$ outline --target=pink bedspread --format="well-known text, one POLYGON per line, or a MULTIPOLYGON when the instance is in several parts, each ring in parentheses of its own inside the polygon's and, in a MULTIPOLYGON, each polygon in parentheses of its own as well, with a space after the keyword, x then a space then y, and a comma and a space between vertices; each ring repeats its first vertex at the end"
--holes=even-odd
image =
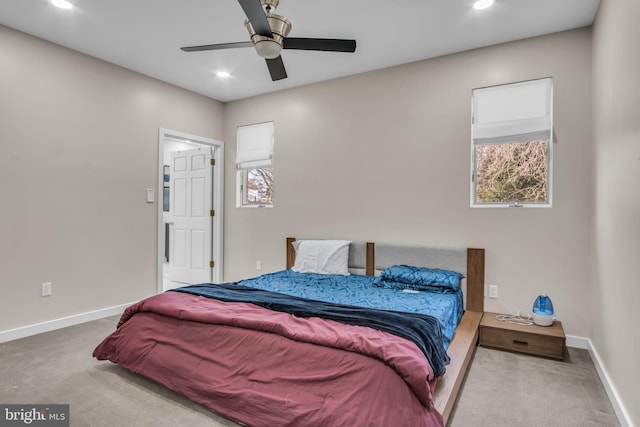
POLYGON ((168 292, 144 300, 128 308, 123 315, 116 330, 96 348, 93 355, 100 360, 109 360, 131 371, 145 376, 229 418, 251 426, 328 426, 393 426, 428 427, 443 426, 442 418, 431 403, 431 391, 437 381, 425 357, 415 344, 403 338, 370 328, 346 325, 334 321, 317 318, 302 318, 244 303, 230 303, 184 293, 168 292))

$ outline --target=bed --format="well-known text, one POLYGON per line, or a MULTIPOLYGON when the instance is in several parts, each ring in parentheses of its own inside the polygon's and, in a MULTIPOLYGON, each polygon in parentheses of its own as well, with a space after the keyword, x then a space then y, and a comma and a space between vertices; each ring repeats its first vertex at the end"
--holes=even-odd
MULTIPOLYGON (((143 375, 241 424, 253 426, 332 426, 349 425, 434 427, 446 424, 477 342, 477 331, 483 309, 484 289, 484 249, 435 249, 347 241, 348 258, 345 262, 349 275, 335 280, 344 289, 345 295, 333 291, 325 295, 317 292, 322 286, 302 282, 316 273, 296 272, 296 246, 313 241, 288 238, 286 242, 286 270, 234 283, 192 285, 166 292, 138 302, 125 310, 116 329, 94 351, 95 358, 111 361, 130 371, 143 375), (463 273, 460 320, 453 333, 437 317, 419 312, 405 314, 391 306, 373 304, 365 297, 362 304, 343 304, 347 294, 388 295, 394 293, 384 286, 387 272, 398 266, 427 267, 463 273)), ((426 292, 404 291, 394 292, 401 299, 422 298, 426 292)), ((333 281, 333 274, 321 274, 319 280, 333 281)), ((442 296, 445 305, 458 298, 455 291, 452 298, 442 296)))

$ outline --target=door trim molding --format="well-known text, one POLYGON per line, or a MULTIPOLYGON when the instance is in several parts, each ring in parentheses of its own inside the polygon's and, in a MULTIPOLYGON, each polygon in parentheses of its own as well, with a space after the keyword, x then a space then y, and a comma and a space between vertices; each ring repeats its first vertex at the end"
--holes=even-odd
POLYGON ((212 248, 212 257, 215 262, 212 277, 213 282, 219 283, 223 282, 223 256, 224 238, 223 234, 224 192, 224 142, 212 139, 163 128, 159 128, 158 142, 157 221, 158 225, 157 238, 157 292, 161 294, 164 290, 163 281, 164 248, 164 229, 162 196, 163 192, 164 145, 166 139, 199 145, 205 145, 214 147, 213 157, 215 161, 215 167, 213 173, 213 192, 212 207, 216 213, 213 219, 212 229, 214 236, 212 248))

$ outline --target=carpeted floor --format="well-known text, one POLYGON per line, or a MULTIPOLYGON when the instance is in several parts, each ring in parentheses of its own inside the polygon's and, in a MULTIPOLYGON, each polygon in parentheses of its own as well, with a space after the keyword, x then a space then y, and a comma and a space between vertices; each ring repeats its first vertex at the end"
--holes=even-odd
MULTIPOLYGON (((15 341, 0 344, 0 404, 16 403, 29 404, 70 403, 70 425, 76 427, 162 426, 217 427, 238 425, 142 377, 129 373, 109 362, 100 362, 91 357, 92 349, 115 328, 117 317, 112 317, 15 341)), ((449 427, 588 426, 620 426, 586 350, 570 349, 570 359, 564 363, 533 357, 508 353, 479 347, 449 423, 449 427)))
POLYGON ((570 348, 568 360, 558 361, 478 347, 471 367, 468 373, 448 426, 453 427, 480 426, 537 427, 541 426, 558 427, 620 426, 617 418, 587 350, 570 348))

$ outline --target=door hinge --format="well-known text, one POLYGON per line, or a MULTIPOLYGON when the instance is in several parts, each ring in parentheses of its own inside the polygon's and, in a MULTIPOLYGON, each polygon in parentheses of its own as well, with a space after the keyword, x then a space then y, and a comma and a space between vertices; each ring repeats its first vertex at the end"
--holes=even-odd
POLYGON ((215 159, 211 159, 211 166, 215 166, 215 159))
POLYGON ((210 215, 211 217, 215 216, 215 210, 211 209, 213 210, 210 210, 210 215))
POLYGON ((214 261, 212 261, 214 260, 210 261, 210 268, 214 268, 214 261))

